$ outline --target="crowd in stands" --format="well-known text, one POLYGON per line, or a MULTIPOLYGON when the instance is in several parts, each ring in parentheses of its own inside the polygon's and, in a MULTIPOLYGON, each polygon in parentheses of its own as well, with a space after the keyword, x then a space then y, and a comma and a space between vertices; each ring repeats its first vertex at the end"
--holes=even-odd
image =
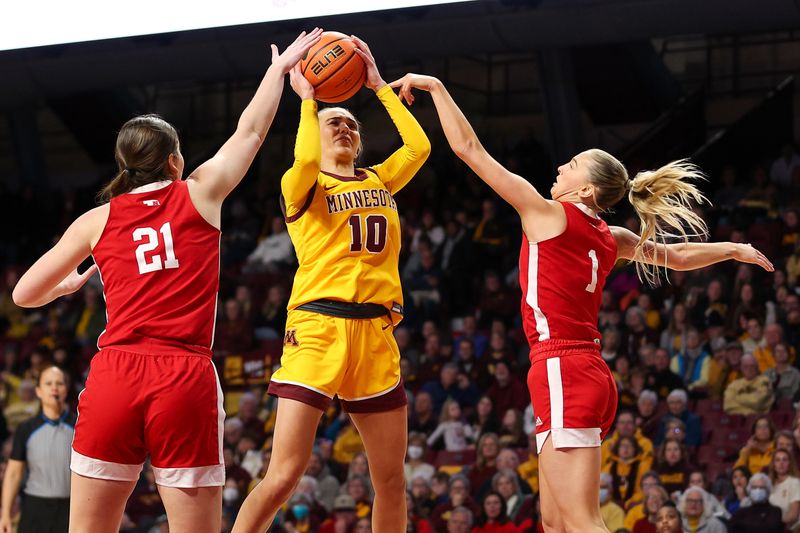
MULTIPOLYGON (((601 512, 611 532, 629 532, 682 531, 694 533, 800 531, 800 418, 794 410, 800 399, 800 200, 800 157, 790 148, 774 160, 754 169, 726 168, 704 185, 714 206, 698 206, 715 239, 753 243, 776 264, 774 276, 749 265, 726 262, 693 273, 670 271, 654 289, 641 285, 633 265, 619 265, 605 287, 601 309, 602 355, 617 379, 620 403, 616 424, 602 445, 601 512)), ((397 198, 404 225, 401 275, 404 282, 406 317, 395 333, 402 355, 402 374, 409 401, 409 440, 406 469, 409 532, 542 532, 539 508, 535 421, 526 385, 529 351, 521 326, 517 261, 520 230, 516 217, 450 157, 435 150, 430 165, 437 186, 411 186, 397 198)), ((270 373, 278 363, 295 260, 291 243, 275 203, 242 192, 224 208, 221 291, 214 355, 226 394, 224 530, 228 531, 245 496, 263 476, 270 461, 276 401, 265 393, 270 373)), ((45 230, 63 227, 81 211, 80 201, 3 192, 19 233, 1 237, 0 254, 7 266, 0 294, 0 336, 2 347, 0 436, 7 444, 16 427, 39 409, 32 386, 44 364, 56 363, 71 377, 70 402, 74 408, 105 320, 102 286, 96 278, 80 292, 33 311, 15 307, 9 295, 21 272, 55 235, 45 230), (33 214, 47 220, 23 224, 33 214)), ((362 439, 336 402, 323 417, 306 474, 276 520, 274 532, 370 532, 372 489, 362 439)), ((151 471, 147 467, 126 509, 125 531, 166 531, 164 513, 151 471)), ((522 170, 531 166, 523 146, 506 154, 522 170)), ((638 231, 635 220, 622 211, 612 221, 638 231)))

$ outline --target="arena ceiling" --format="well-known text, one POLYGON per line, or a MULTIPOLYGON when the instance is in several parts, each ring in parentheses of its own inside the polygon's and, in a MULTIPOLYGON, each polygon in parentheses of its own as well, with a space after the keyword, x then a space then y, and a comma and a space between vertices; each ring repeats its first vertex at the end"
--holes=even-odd
POLYGON ((678 35, 717 35, 784 30, 800 28, 800 0, 565 0, 497 0, 444 5, 242 26, 0 52, 0 108, 7 109, 31 105, 88 91, 96 91, 170 81, 243 79, 260 75, 268 59, 268 42, 285 46, 299 30, 318 25, 331 29, 357 34, 369 42, 376 56, 383 61, 411 61, 425 57, 467 56, 495 52, 525 52, 542 48, 559 48, 632 41, 678 35))

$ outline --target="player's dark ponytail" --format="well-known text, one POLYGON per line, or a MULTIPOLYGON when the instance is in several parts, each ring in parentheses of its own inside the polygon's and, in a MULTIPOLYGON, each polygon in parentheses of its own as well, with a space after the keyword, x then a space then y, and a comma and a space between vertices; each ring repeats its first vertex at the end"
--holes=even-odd
POLYGON ((178 153, 179 141, 175 128, 157 115, 150 114, 136 117, 126 122, 118 134, 116 143, 115 156, 118 167, 118 173, 98 194, 99 202, 104 203, 116 196, 124 194, 137 187, 167 178, 165 170, 170 156, 178 153))

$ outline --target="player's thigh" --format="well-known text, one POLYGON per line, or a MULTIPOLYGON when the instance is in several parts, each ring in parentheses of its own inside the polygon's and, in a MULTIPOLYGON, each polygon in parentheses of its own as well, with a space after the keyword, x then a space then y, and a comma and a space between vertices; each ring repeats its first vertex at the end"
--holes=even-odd
POLYGON ((549 493, 553 496, 556 509, 564 523, 571 522, 592 525, 599 519, 599 497, 600 447, 571 448, 557 449, 553 447, 553 438, 548 438, 543 445, 539 458, 540 475, 544 475, 549 493))
POLYGON ((407 407, 400 407, 389 411, 366 413, 350 413, 353 422, 363 440, 367 454, 371 472, 378 483, 383 478, 391 479, 398 474, 403 477, 408 432, 407 423, 407 407))
POLYGON ((71 479, 70 513, 69 528, 70 533, 116 533, 119 529, 126 502, 136 485, 136 481, 118 481, 90 478, 73 473, 71 479))
POLYGON ((560 519, 560 513, 555 498, 549 485, 544 471, 540 467, 539 474, 539 484, 540 508, 546 533, 563 533, 563 525, 560 519))
POLYGON ((266 480, 273 476, 277 477, 276 481, 288 482, 292 480, 297 481, 305 470, 311 454, 318 425, 322 414, 321 410, 302 402, 286 398, 279 398, 278 402, 276 422, 273 434, 272 454, 266 480))
POLYGON ((221 530, 222 486, 193 488, 192 489, 158 486, 158 490, 167 513, 170 533, 217 533, 221 530))

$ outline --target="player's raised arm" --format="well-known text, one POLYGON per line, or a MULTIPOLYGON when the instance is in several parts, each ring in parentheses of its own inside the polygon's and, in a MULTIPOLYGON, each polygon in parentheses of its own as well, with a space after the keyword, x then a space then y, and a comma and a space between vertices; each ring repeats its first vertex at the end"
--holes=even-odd
POLYGON ((468 164, 475 173, 506 201, 514 207, 524 220, 527 216, 552 214, 556 208, 549 202, 524 178, 509 171, 493 158, 484 148, 471 125, 444 86, 438 78, 409 73, 402 78, 391 83, 391 87, 400 89, 399 96, 410 105, 414 102, 412 88, 428 91, 432 97, 446 137, 451 147, 458 157, 468 164))
POLYGON ((365 85, 374 91, 392 119, 404 144, 382 163, 372 167, 393 195, 403 188, 413 177, 417 173, 429 156, 431 148, 430 143, 424 131, 417 121, 382 78, 377 67, 375 60, 367 44, 356 36, 351 36, 356 46, 356 53, 363 59, 367 69, 365 85))
POLYGON ((290 85, 301 99, 301 116, 295 143, 293 164, 285 173, 281 181, 281 193, 286 217, 291 217, 302 209, 319 174, 321 161, 321 147, 318 108, 313 87, 301 72, 299 63, 290 70, 290 85))
POLYGON ((319 39, 322 32, 318 27, 309 33, 303 32, 297 38, 283 53, 279 53, 276 45, 271 45, 272 53, 272 61, 253 98, 241 115, 235 132, 218 151, 213 158, 203 164, 190 175, 189 179, 194 181, 201 193, 200 199, 218 206, 242 179, 262 144, 274 117, 283 91, 284 77, 319 39))

